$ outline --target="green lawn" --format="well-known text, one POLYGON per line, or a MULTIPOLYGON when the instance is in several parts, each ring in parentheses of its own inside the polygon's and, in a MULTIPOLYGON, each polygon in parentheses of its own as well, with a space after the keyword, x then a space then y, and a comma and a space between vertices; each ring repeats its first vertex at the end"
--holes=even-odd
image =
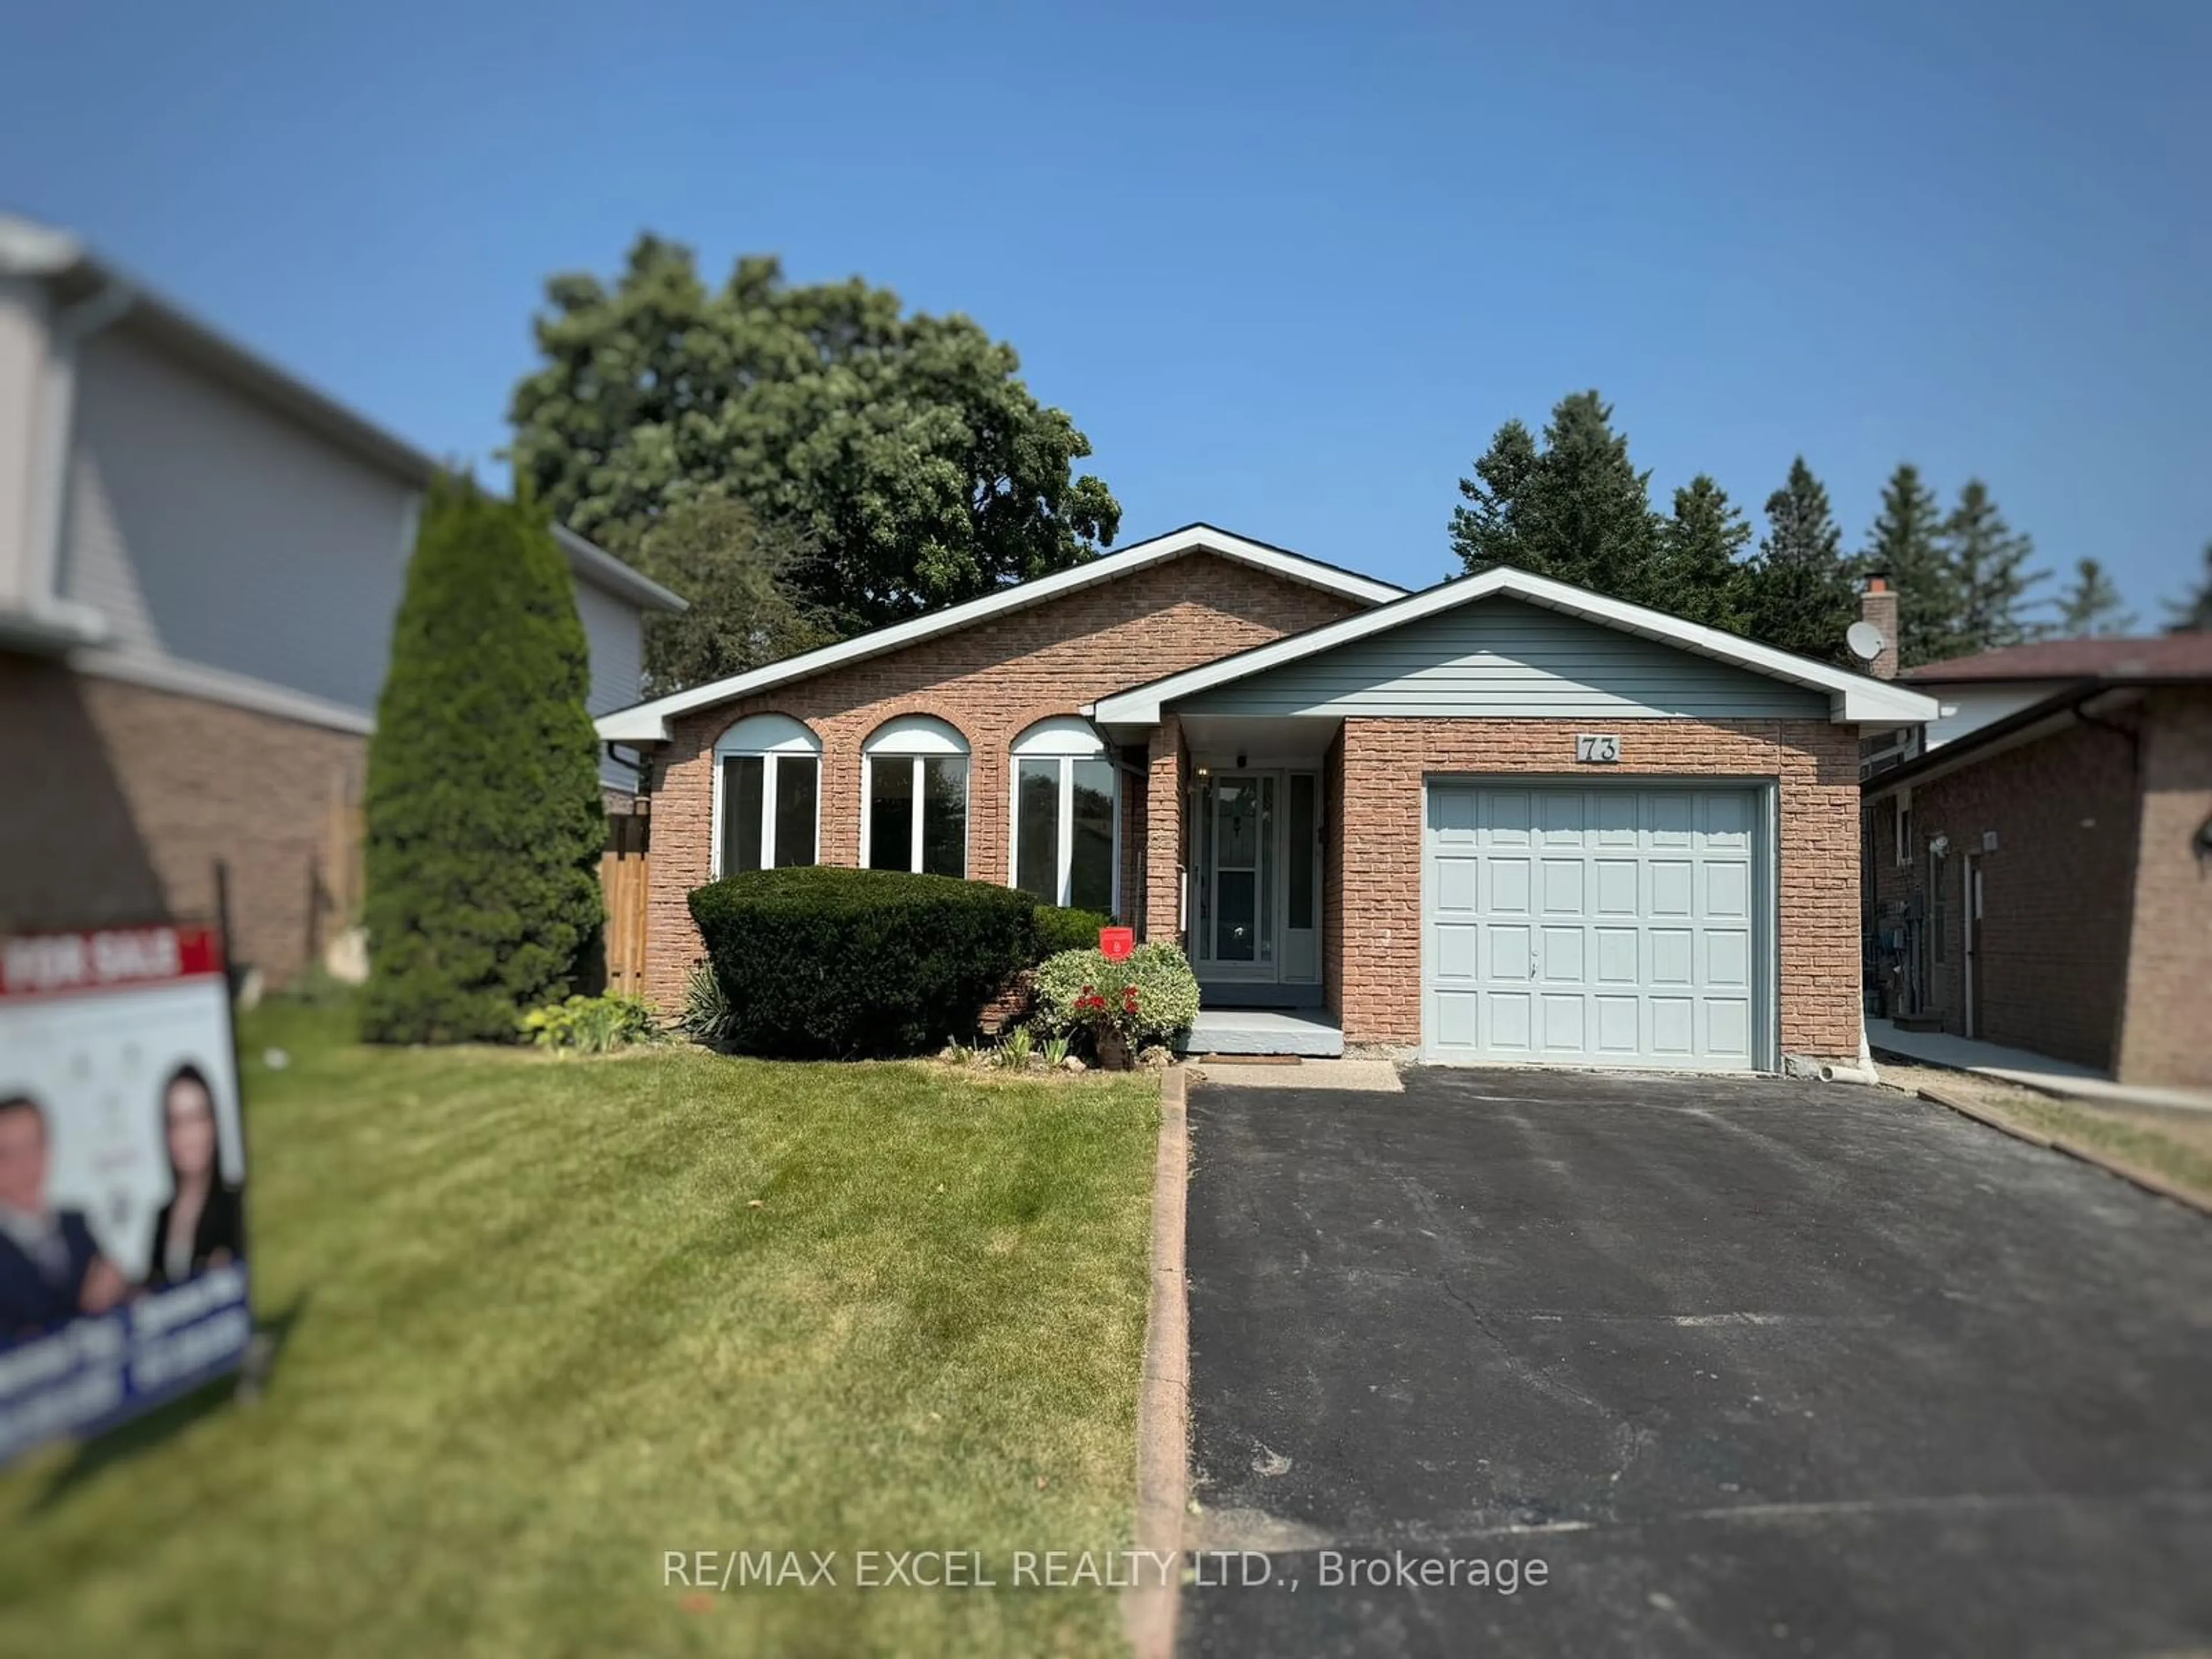
POLYGON ((1121 1643, 1110 1591, 758 1589, 703 1597, 663 1586, 663 1552, 738 1549, 1111 1549, 1128 1547, 1157 1091, 1148 1079, 972 1080, 924 1065, 787 1066, 678 1051, 568 1062, 504 1051, 369 1051, 341 1040, 342 1013, 266 1009, 247 1024, 248 1054, 281 1045, 293 1062, 281 1072, 248 1062, 257 1307, 283 1334, 273 1387, 261 1405, 188 1401, 99 1444, 40 1453, 0 1478, 0 1652, 74 1654, 1109 1653, 1121 1643))

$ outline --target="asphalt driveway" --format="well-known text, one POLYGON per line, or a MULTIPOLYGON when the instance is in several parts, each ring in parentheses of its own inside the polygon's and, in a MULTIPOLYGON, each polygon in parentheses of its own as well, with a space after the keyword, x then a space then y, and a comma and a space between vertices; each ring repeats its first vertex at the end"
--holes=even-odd
POLYGON ((2121 1654, 2212 1650, 2212 1222, 2069 1160, 1896 1093, 1834 1085, 1425 1070, 1399 1096, 1202 1085, 1194 1092, 1189 1237, 1194 1468, 1204 1542, 1220 1549, 1182 1601, 1183 1654, 2121 1654))

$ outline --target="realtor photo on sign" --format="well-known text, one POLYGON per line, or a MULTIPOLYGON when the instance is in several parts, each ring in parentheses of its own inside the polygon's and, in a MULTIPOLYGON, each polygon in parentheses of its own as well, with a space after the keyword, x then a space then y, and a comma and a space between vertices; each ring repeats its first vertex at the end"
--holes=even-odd
POLYGON ((0 956, 0 1458, 55 1435, 100 1428, 235 1366, 250 1337, 246 1274, 243 1146, 228 1000, 215 936, 206 931, 156 928, 11 939, 0 956))

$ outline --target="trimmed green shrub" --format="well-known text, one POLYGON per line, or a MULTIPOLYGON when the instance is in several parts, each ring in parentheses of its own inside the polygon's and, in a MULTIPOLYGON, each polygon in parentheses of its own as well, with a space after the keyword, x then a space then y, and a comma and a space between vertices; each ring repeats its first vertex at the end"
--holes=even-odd
POLYGON ((1073 908, 1040 905, 1036 908, 1037 960, 1066 951, 1097 948, 1101 929, 1112 925, 1112 918, 1102 913, 1073 908))
POLYGON ((807 866, 743 872, 691 891, 689 901, 730 1007, 729 1040, 742 1051, 787 1057, 846 1057, 915 1054, 975 1032, 982 1007, 1032 958, 1034 902, 1022 893, 989 883, 896 872, 807 866))
POLYGON ((1135 1016, 1119 1021, 1133 1043, 1170 1042, 1190 1027, 1199 1012, 1199 987, 1183 951, 1171 943, 1154 942, 1138 945, 1126 962, 1110 963, 1097 948, 1060 953, 1041 963, 1036 972, 1036 1024, 1054 1035, 1085 1029, 1091 1021, 1077 1005, 1087 990, 1104 998, 1112 1011, 1122 1009, 1124 991, 1133 986, 1138 994, 1135 1016))
POLYGON ((540 1047, 561 1051, 595 1054, 655 1040, 659 1034, 653 1011, 640 999, 615 994, 594 997, 574 994, 562 1002, 548 1004, 523 1016, 519 1027, 540 1047))
POLYGON ((541 514, 483 495, 468 479, 441 479, 432 489, 410 564, 368 763, 365 916, 371 966, 362 1000, 362 1034, 372 1042, 514 1041, 521 1012, 562 998, 596 974, 604 915, 597 872, 605 834, 593 727, 585 710, 588 653, 568 568, 541 514))

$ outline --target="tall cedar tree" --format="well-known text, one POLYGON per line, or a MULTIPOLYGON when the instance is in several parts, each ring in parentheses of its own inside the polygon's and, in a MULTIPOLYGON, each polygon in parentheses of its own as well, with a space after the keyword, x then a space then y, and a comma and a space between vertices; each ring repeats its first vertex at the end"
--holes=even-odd
POLYGON ((2033 550, 2030 537, 2011 532, 1983 481, 1970 478, 1944 526, 1942 546, 1957 598, 1956 622, 1952 655, 1969 655, 2022 643, 2046 631, 2028 616, 2031 589, 2048 579, 2048 573, 2026 568, 2033 550))
POLYGON ((1459 483, 1468 504, 1455 509, 1451 523, 1452 546, 1470 574, 1504 563, 1640 604, 1654 586, 1656 526, 1649 505, 1648 473, 1638 473, 1629 460, 1626 438, 1611 428, 1612 410, 1595 390, 1569 395, 1554 408, 1540 451, 1517 420, 1502 426, 1474 467, 1475 477, 1459 483))
POLYGON ((2123 597, 2115 581, 2095 558, 2078 560, 2073 585, 2060 596, 2057 631, 2065 637, 2113 637, 2129 635, 2136 625, 2136 617, 2125 610, 2123 597))
POLYGON ((1794 459, 1785 486, 1771 495, 1765 505, 1770 529, 1748 573, 1750 630, 1752 637, 1809 658, 1849 665, 1844 635, 1859 611, 1856 585, 1840 552, 1840 538, 1824 487, 1800 456, 1794 459))
POLYGON ((764 523, 811 543, 817 555, 787 576, 798 603, 848 633, 881 625, 1086 561, 1117 533, 1121 508, 1102 480, 1071 469, 1091 447, 1066 412, 1038 404, 1019 376, 1017 354, 965 317, 905 313, 897 295, 860 281, 793 287, 773 257, 745 256, 719 289, 702 283, 690 250, 647 234, 636 242, 614 288, 583 274, 551 278, 535 335, 544 365, 518 385, 511 403, 514 466, 559 520, 628 558, 663 513, 689 499, 720 495, 746 502, 764 523))
POLYGON ((1861 562, 1865 574, 1886 575, 1899 598, 1898 661, 1900 667, 1913 667, 1956 654, 1955 637, 1960 598, 1942 543, 1943 526, 1938 499, 1910 462, 1897 467, 1882 489, 1882 504, 1861 562))
POLYGON ((1747 574, 1740 556, 1753 536, 1747 521, 1714 479, 1702 473, 1674 493, 1673 514, 1659 529, 1659 554, 1647 603, 1686 619, 1736 633, 1745 633, 1749 627, 1747 574))
POLYGON ((2204 573, 2201 584, 2194 594, 2179 601, 2168 601, 2169 631, 2176 633, 2212 631, 2212 543, 2208 543, 2204 550, 2204 573))
POLYGON ((597 868, 605 836, 592 725, 586 712, 588 655, 568 568, 539 512, 489 498, 464 478, 434 485, 409 570, 368 766, 366 911, 371 969, 362 1004, 364 1036, 392 1042, 513 1039, 520 1012, 566 994, 588 973, 604 926, 597 868))

